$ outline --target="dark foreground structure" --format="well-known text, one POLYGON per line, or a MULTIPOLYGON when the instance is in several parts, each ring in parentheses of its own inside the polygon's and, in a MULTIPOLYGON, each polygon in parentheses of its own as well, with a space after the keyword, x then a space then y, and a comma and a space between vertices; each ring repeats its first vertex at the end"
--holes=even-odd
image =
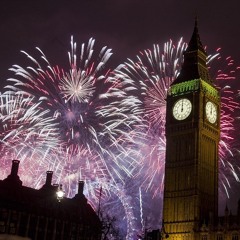
POLYGON ((58 199, 56 193, 60 186, 51 184, 53 172, 48 170, 47 174, 46 181, 42 188, 38 190, 23 186, 18 174, 19 161, 13 159, 11 173, 6 179, 0 181, 0 234, 6 234, 26 237, 33 240, 96 240, 101 239, 101 223, 98 217, 92 208, 88 203, 83 193, 84 183, 83 181, 79 181, 78 192, 72 199, 63 197, 64 198, 58 199))

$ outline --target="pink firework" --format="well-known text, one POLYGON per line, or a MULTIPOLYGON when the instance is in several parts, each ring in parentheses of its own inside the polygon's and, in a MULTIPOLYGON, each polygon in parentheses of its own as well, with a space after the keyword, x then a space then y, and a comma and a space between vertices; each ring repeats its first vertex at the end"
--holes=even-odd
MULTIPOLYGON (((24 67, 15 64, 10 70, 15 74, 13 78, 8 79, 9 83, 5 88, 4 96, 12 98, 23 97, 18 101, 20 105, 25 99, 29 99, 28 105, 24 105, 24 111, 28 113, 28 106, 35 106, 36 114, 42 114, 43 121, 49 119, 44 124, 53 128, 54 140, 58 145, 54 148, 41 149, 41 153, 45 156, 34 154, 27 163, 22 155, 13 156, 21 161, 20 168, 24 171, 24 184, 39 188, 43 184, 46 170, 54 170, 54 182, 62 184, 68 196, 74 195, 76 183, 79 179, 86 181, 86 195, 97 207, 99 187, 103 188, 104 202, 108 199, 113 191, 120 191, 117 196, 121 195, 122 190, 116 185, 120 182, 124 186, 125 179, 132 177, 135 170, 139 165, 139 152, 135 142, 142 137, 142 119, 135 114, 138 103, 135 98, 126 97, 129 91, 127 82, 117 80, 106 65, 112 54, 111 49, 103 47, 97 55, 94 49, 95 39, 90 39, 87 44, 81 44, 81 50, 77 53, 77 44, 71 38, 71 48, 69 54, 69 70, 65 70, 56 65, 52 66, 42 51, 37 48, 40 58, 35 58, 23 51, 30 61, 30 66, 24 67), (30 164, 32 164, 31 171, 25 171, 30 164)), ((2 141, 5 135, 11 136, 23 128, 33 135, 37 128, 36 124, 28 128, 28 120, 20 122, 21 114, 16 114, 13 123, 16 128, 2 133, 2 141), (19 125, 15 124, 20 121, 19 125)), ((30 146, 23 141, 24 135, 19 136, 16 140, 16 152, 19 149, 17 143, 22 143, 25 149, 24 154, 29 151, 30 146)), ((132 226, 131 208, 125 207, 128 225, 132 226)), ((9 104, 0 103, 3 111, 9 108, 9 104)), ((51 134, 46 132, 45 139, 51 139, 51 134)), ((18 104, 14 110, 18 112, 18 104)), ((9 148, 5 148, 6 156, 9 148)), ((133 229, 129 227, 129 235, 133 229)), ((6 143, 9 147, 10 138, 6 143)))
MULTIPOLYGON (((21 159, 23 164, 22 165, 21 171, 27 173, 23 180, 26 182, 32 182, 35 176, 34 172, 37 172, 44 166, 36 162, 36 159, 44 159, 45 162, 49 161, 48 153, 57 150, 60 144, 57 135, 56 123, 52 119, 48 117, 48 110, 40 111, 38 108, 40 103, 34 104, 31 97, 25 97, 21 94, 14 96, 6 94, 0 94, 0 109, 1 131, 0 138, 1 142, 0 146, 2 155, 0 165, 1 176, 6 176, 9 170, 9 167, 12 159, 21 159)), ((36 185, 38 184, 38 180, 36 180, 36 185)))
MULTIPOLYGON (((136 57, 135 61, 129 59, 116 74, 119 78, 132 80, 132 94, 137 96, 141 102, 139 105, 140 110, 138 111, 143 117, 148 126, 148 130, 146 138, 147 140, 145 148, 142 148, 144 158, 143 160, 142 171, 136 174, 140 179, 143 178, 146 189, 153 191, 154 196, 162 193, 163 185, 164 171, 165 149, 165 122, 166 104, 165 100, 170 85, 179 73, 183 59, 183 53, 187 45, 181 38, 175 46, 172 40, 164 44, 162 49, 157 45, 153 45, 153 49, 148 49, 141 52, 136 57)), ((219 48, 215 54, 209 56, 208 63, 212 77, 215 79, 215 84, 220 88, 222 97, 221 120, 221 136, 219 156, 221 182, 224 190, 228 195, 228 171, 238 180, 236 173, 237 168, 233 167, 232 159, 231 142, 234 132, 234 117, 233 112, 240 107, 235 99, 236 95, 231 87, 232 84, 235 79, 235 68, 232 58, 227 58, 223 61, 220 56, 219 48), (214 65, 223 67, 219 71, 214 65)))
POLYGON ((25 52, 23 52, 30 60, 33 65, 25 68, 15 64, 10 70, 15 73, 15 78, 7 79, 13 84, 6 86, 6 94, 16 95, 21 94, 26 97, 31 97, 33 102, 38 104, 38 111, 48 110, 47 116, 54 122, 59 133, 58 138, 61 143, 61 147, 58 152, 68 153, 67 160, 70 156, 78 161, 73 165, 72 160, 68 160, 72 166, 81 164, 79 153, 83 151, 87 151, 89 156, 98 156, 102 162, 100 169, 103 173, 108 172, 107 178, 121 178, 123 174, 131 175, 131 170, 135 165, 130 157, 128 157, 129 162, 118 157, 127 149, 123 145, 132 141, 132 127, 137 124, 141 124, 140 119, 137 119, 133 112, 135 105, 134 101, 128 102, 124 101, 127 90, 122 88, 123 84, 115 81, 111 76, 110 70, 104 67, 112 54, 110 49, 103 47, 97 57, 93 49, 95 40, 91 38, 87 45, 82 44, 78 59, 76 51, 77 47, 72 38, 69 58, 70 70, 67 72, 57 66, 52 67, 41 50, 37 48, 41 55, 40 62, 25 52), (100 60, 97 62, 93 61, 96 57, 100 60))
POLYGON ((232 178, 239 182, 238 174, 239 172, 239 166, 235 160, 236 146, 235 136, 234 136, 236 125, 236 114, 240 108, 239 102, 237 100, 237 89, 235 88, 239 67, 235 64, 233 59, 229 56, 223 58, 220 53, 221 49, 222 48, 218 48, 215 54, 209 56, 209 66, 210 72, 215 80, 215 82, 221 93, 221 133, 219 153, 220 169, 220 179, 221 184, 220 193, 225 193, 229 198, 229 193, 228 191, 231 186, 232 178))

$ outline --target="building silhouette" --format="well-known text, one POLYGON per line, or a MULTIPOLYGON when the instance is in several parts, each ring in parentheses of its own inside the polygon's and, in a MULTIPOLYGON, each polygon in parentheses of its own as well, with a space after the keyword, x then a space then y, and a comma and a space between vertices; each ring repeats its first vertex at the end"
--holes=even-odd
POLYGON ((18 174, 19 162, 18 160, 12 160, 12 167, 10 175, 5 179, 0 181, 0 233, 0 237, 5 234, 20 236, 35 240, 85 240, 94 240, 101 239, 101 223, 97 215, 88 203, 83 193, 84 183, 83 181, 79 181, 78 192, 72 199, 64 197, 60 199, 56 197, 56 192, 60 186, 51 184, 53 171, 47 171, 46 181, 42 188, 38 190, 23 186, 18 174))

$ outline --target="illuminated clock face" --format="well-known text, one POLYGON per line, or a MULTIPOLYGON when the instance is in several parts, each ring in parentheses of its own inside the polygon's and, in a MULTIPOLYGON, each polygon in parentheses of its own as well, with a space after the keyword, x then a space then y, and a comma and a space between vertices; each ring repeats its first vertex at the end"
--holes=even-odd
POLYGON ((205 111, 206 109, 206 116, 209 122, 213 124, 216 122, 217 118, 217 106, 213 103, 209 101, 206 104, 205 111))
POLYGON ((174 104, 173 109, 173 115, 175 119, 179 120, 183 120, 187 118, 190 114, 192 110, 192 105, 189 99, 183 98, 181 99, 180 99, 174 104))

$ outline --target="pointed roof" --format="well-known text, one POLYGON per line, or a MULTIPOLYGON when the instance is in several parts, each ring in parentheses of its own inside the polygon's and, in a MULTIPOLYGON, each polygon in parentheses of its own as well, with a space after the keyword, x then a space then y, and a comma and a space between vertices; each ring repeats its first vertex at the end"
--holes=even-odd
POLYGON ((198 31, 198 22, 197 18, 195 18, 195 22, 194 29, 191 39, 188 45, 188 47, 186 51, 191 51, 200 50, 206 55, 207 55, 205 51, 201 41, 200 38, 198 31))
POLYGON ((200 37, 198 31, 198 22, 196 17, 195 22, 195 24, 193 33, 187 48, 185 52, 184 53, 184 61, 179 75, 173 83, 174 84, 196 79, 201 79, 211 84, 212 84, 212 80, 211 80, 207 66, 207 55, 205 50, 200 39, 200 37))

